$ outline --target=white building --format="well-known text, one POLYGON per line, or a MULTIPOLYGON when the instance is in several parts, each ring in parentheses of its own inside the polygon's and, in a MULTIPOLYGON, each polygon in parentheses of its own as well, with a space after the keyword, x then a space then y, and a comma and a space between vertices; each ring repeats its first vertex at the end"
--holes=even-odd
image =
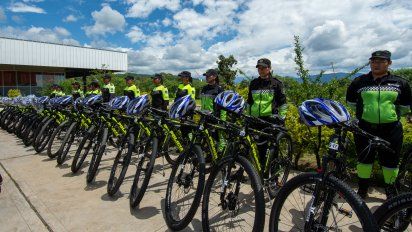
POLYGON ((19 89, 24 95, 37 93, 44 85, 52 83, 57 83, 65 78, 76 77, 85 77, 89 75, 92 70, 105 70, 115 72, 127 72, 127 53, 118 51, 107 50, 76 46, 24 40, 0 37, 0 95, 6 96, 9 89, 19 89))

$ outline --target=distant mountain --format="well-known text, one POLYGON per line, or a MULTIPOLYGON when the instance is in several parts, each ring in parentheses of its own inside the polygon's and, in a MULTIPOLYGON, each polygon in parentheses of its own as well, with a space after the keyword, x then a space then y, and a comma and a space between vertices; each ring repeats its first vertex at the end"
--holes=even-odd
MULTIPOLYGON (((336 79, 340 79, 345 77, 349 75, 351 73, 346 73, 341 72, 337 73, 333 73, 323 74, 321 78, 321 82, 327 83, 328 82, 336 78, 336 79)), ((350 78, 353 79, 361 75, 363 75, 363 73, 357 73, 350 78)), ((317 75, 312 75, 309 77, 315 79, 319 76, 317 75)))
MULTIPOLYGON (((323 74, 321 78, 321 82, 325 82, 326 83, 330 81, 335 78, 339 79, 342 78, 343 78, 350 74, 348 73, 341 72, 337 73, 333 73, 323 74)), ((235 83, 238 83, 245 79, 243 76, 237 76, 235 80, 235 83)), ((358 73, 351 77, 351 79, 353 79, 361 75, 363 75, 363 73, 358 73)), ((316 79, 318 75, 310 75, 310 78, 315 79, 316 79)), ((289 78, 294 78, 300 82, 301 81, 299 78, 295 77, 291 77, 289 78)))

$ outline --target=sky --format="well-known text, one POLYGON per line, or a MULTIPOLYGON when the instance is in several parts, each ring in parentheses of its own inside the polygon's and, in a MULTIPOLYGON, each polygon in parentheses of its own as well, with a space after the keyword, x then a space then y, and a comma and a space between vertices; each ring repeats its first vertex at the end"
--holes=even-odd
POLYGON ((332 62, 336 72, 348 72, 366 63, 374 50, 388 50, 392 52, 393 62, 392 68, 412 67, 412 0, 231 0, 106 0, 100 1, 88 0, 0 0, 0 36, 41 41, 126 51, 128 55, 128 71, 143 74, 166 72, 176 74, 184 70, 192 71, 193 76, 200 76, 208 69, 217 67, 216 61, 219 55, 233 55, 238 61, 237 67, 250 76, 257 76, 255 65, 258 59, 263 57, 271 59, 274 72, 281 75, 296 76, 293 39, 295 34, 299 36, 304 47, 304 57, 307 67, 313 75, 321 71, 332 72, 332 62))

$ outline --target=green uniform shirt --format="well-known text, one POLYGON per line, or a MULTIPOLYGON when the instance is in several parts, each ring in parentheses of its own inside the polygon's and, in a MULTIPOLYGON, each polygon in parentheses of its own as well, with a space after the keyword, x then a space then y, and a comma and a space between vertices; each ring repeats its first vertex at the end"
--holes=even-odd
POLYGON ((56 97, 59 96, 65 96, 65 93, 62 91, 53 90, 51 94, 56 97))
POLYGON ((133 84, 133 85, 125 87, 124 90, 124 95, 130 97, 128 98, 132 99, 136 97, 139 97, 140 95, 140 90, 136 87, 137 86, 133 84))
POLYGON ((176 99, 186 95, 191 95, 192 98, 195 99, 195 94, 196 92, 194 87, 193 87, 189 84, 185 85, 181 84, 179 84, 178 89, 176 95, 176 99))
POLYGON ((167 106, 169 99, 168 89, 165 86, 161 85, 160 86, 156 86, 152 91, 151 95, 152 99, 152 107, 156 108, 167 109, 167 106))
POLYGON ((108 92, 111 94, 115 94, 115 87, 113 83, 109 83, 105 85, 103 85, 102 89, 108 89, 108 92))

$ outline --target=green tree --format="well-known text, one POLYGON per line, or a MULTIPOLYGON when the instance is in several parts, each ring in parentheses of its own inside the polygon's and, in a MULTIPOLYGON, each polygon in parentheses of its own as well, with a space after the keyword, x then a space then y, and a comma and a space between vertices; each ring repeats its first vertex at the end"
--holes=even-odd
POLYGON ((406 79, 410 82, 412 82, 412 68, 402 68, 400 69, 394 70, 392 73, 396 75, 400 76, 406 79))
POLYGON ((226 57, 222 55, 218 56, 218 61, 215 62, 218 64, 218 74, 220 78, 223 83, 222 84, 225 89, 235 89, 234 81, 238 70, 233 70, 233 65, 237 65, 237 60, 235 59, 233 55, 231 55, 228 57, 226 57))

